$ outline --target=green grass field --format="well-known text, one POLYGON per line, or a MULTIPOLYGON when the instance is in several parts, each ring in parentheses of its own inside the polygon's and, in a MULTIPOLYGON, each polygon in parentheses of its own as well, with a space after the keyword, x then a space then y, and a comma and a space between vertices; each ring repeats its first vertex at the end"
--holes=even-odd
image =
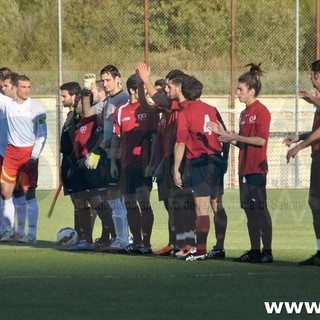
MULTIPOLYGON (((259 319, 311 319, 320 317, 313 314, 290 315, 283 312, 279 315, 268 315, 263 302, 282 302, 319 301, 319 267, 298 267, 297 262, 306 258, 315 252, 316 245, 312 225, 311 215, 307 202, 308 190, 296 190, 278 189, 268 191, 269 208, 273 218, 274 230, 274 239, 273 246, 275 263, 267 265, 233 263, 232 258, 238 256, 249 247, 245 217, 238 204, 238 190, 226 190, 224 200, 228 216, 228 226, 226 244, 227 259, 220 261, 211 260, 190 262, 179 261, 174 258, 147 256, 116 255, 101 253, 73 253, 56 250, 55 240, 57 231, 62 227, 73 225, 72 207, 68 197, 60 196, 51 220, 45 217, 54 192, 38 192, 41 214, 39 225, 38 242, 34 247, 15 244, 0 244, 0 319, 139 319, 259 319)), ((152 239, 153 249, 157 249, 167 243, 167 214, 153 191, 153 200, 155 215, 154 231, 152 239)), ((213 245, 214 233, 211 227, 209 238, 208 250, 213 245)), ((100 234, 100 221, 96 220, 95 236, 100 234)))

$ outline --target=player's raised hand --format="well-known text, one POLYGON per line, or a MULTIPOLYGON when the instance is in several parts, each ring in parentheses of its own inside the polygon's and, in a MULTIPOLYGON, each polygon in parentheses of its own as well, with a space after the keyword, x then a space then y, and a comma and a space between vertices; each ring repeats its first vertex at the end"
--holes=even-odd
POLYGON ((94 74, 85 74, 84 78, 84 82, 83 89, 87 91, 91 91, 94 87, 96 82, 96 75, 94 74))
POLYGON ((291 136, 287 136, 283 141, 283 145, 284 144, 288 147, 289 147, 293 144, 291 143, 295 143, 299 141, 299 136, 297 135, 289 135, 291 136))
POLYGON ((141 79, 144 83, 148 81, 149 81, 150 76, 151 72, 150 67, 148 67, 145 63, 141 62, 137 65, 136 69, 136 73, 138 73, 141 79))

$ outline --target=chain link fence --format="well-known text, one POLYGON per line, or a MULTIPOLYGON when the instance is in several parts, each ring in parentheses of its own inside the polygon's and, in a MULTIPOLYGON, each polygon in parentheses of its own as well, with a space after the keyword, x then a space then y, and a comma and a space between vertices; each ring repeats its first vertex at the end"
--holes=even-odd
MULTIPOLYGON (((39 188, 50 189, 55 187, 58 179, 60 118, 63 113, 59 100, 59 86, 60 82, 77 81, 81 84, 85 73, 98 73, 103 66, 110 64, 118 66, 124 82, 134 71, 138 62, 145 60, 150 62, 153 80, 164 77, 170 69, 180 69, 197 77, 204 85, 204 99, 219 109, 229 129, 237 131, 239 113, 245 107, 237 101, 235 94, 237 77, 248 69, 245 65, 252 62, 261 63, 265 72, 260 100, 269 108, 272 114, 271 132, 268 151, 270 170, 268 185, 272 188, 289 187, 309 187, 310 152, 306 151, 290 164, 286 164, 286 149, 281 143, 287 133, 311 130, 314 107, 296 97, 297 88, 312 90, 309 72, 311 62, 316 59, 316 32, 317 2, 313 0, 300 0, 298 20, 296 1, 268 0, 215 0, 211 1, 201 0, 137 0, 14 0, 8 1, 0 0, 2 43, 0 50, 2 67, 6 66, 17 72, 27 74, 32 80, 32 97, 42 101, 47 111, 49 132, 48 141, 41 159, 39 188), (148 30, 148 48, 145 47, 145 26, 148 30), (297 78, 297 38, 299 48, 298 52, 299 66, 297 78), (58 47, 62 48, 60 56, 58 47)), ((232 149, 229 169, 226 179, 226 187, 237 187, 237 151, 232 149)))

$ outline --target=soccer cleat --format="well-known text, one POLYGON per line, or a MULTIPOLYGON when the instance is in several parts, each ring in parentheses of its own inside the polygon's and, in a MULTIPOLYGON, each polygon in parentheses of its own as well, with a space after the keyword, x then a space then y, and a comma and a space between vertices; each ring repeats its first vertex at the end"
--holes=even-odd
POLYGON ((168 245, 160 249, 153 252, 155 255, 162 256, 170 256, 172 253, 174 249, 174 247, 170 245, 168 245))
POLYGON ((124 248, 127 253, 136 253, 136 250, 137 252, 140 248, 139 246, 132 243, 130 244, 124 248))
POLYGON ((249 250, 239 257, 234 259, 233 261, 237 262, 241 262, 256 263, 260 261, 258 261, 259 259, 260 253, 253 252, 252 250, 249 250))
POLYGON ((33 244, 37 243, 36 237, 33 234, 29 233, 17 241, 20 243, 29 244, 33 244))
POLYGON ((185 249, 187 250, 182 254, 180 254, 176 253, 176 258, 180 260, 186 260, 186 258, 192 255, 197 255, 197 248, 195 247, 191 247, 191 245, 189 250, 185 249))
POLYGON ((196 252, 196 248, 192 246, 188 245, 185 246, 179 251, 175 253, 175 255, 178 259, 182 257, 186 256, 190 253, 192 253, 196 252))
POLYGON ((96 240, 95 238, 94 244, 96 248, 104 248, 110 246, 110 244, 115 240, 113 239, 110 240, 102 238, 97 238, 96 240))
POLYGON ((20 241, 18 240, 20 240, 26 235, 22 235, 19 233, 15 232, 13 236, 11 237, 11 241, 18 242, 20 241))
POLYGON ((316 266, 320 266, 320 256, 317 252, 316 254, 307 259, 303 261, 299 262, 299 265, 308 266, 306 265, 313 266, 311 265, 316 266))
POLYGON ((9 228, 5 230, 3 235, 0 240, 2 242, 9 242, 11 240, 12 234, 12 229, 9 229, 9 228))
POLYGON ((148 254, 152 253, 152 251, 151 247, 145 247, 144 244, 137 244, 139 245, 134 244, 130 244, 124 248, 127 253, 140 254, 148 254))
POLYGON ((80 250, 87 251, 94 251, 96 248, 94 244, 89 244, 86 240, 82 240, 75 244, 71 245, 68 249, 68 250, 73 251, 82 251, 80 250))
POLYGON ((271 253, 269 253, 262 251, 259 255, 257 260, 251 262, 256 263, 272 263, 273 261, 273 257, 271 253))
POLYGON ((143 244, 140 247, 140 248, 137 253, 138 254, 150 254, 152 253, 152 249, 151 246, 147 246, 143 244))
POLYGON ((209 259, 224 259, 225 257, 225 251, 222 249, 218 249, 214 247, 213 248, 210 252, 207 253, 206 257, 209 259))
POLYGON ((203 260, 206 260, 207 258, 206 254, 202 255, 193 254, 189 254, 184 260, 187 261, 194 261, 201 260, 199 261, 203 260))
POLYGON ((120 241, 116 240, 114 240, 110 245, 103 248, 102 250, 103 252, 114 253, 127 253, 126 249, 125 251, 126 246, 121 244, 120 241))

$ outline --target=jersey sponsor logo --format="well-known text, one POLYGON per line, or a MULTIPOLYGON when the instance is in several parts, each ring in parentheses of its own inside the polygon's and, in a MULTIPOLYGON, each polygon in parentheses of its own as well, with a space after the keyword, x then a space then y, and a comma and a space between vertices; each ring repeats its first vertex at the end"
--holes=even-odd
POLYGON ((255 123, 256 119, 256 115, 252 115, 254 116, 250 116, 249 119, 249 123, 255 123))
POLYGON ((147 116, 146 113, 140 113, 142 114, 137 114, 138 121, 141 121, 145 120, 147 116))
POLYGON ((80 129, 79 129, 82 134, 86 133, 87 129, 87 128, 86 124, 85 126, 81 126, 80 129))
POLYGON ((95 131, 96 131, 97 134, 99 134, 103 133, 104 129, 101 127, 97 127, 95 131))
POLYGON ((126 121, 130 121, 131 118, 129 117, 124 117, 122 120, 122 122, 126 121))

